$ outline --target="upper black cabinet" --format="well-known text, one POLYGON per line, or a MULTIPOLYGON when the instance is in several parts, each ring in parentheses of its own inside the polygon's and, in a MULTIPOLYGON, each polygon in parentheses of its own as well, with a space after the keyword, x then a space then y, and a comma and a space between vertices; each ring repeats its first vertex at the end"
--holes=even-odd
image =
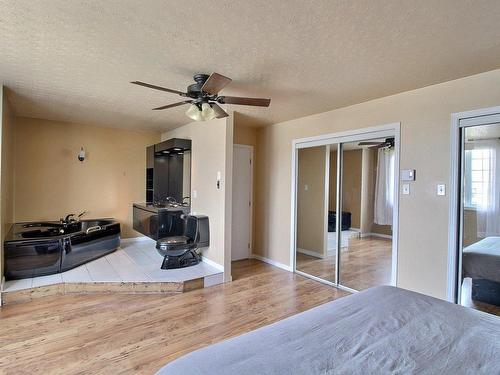
POLYGON ((147 147, 146 152, 147 159, 146 166, 146 201, 149 203, 165 203, 170 196, 178 202, 182 202, 183 198, 190 196, 191 184, 191 140, 175 138, 147 147))

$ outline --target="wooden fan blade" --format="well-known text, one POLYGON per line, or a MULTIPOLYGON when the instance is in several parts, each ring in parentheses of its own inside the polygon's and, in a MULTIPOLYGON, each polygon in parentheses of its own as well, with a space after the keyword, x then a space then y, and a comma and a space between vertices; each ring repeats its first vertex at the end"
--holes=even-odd
POLYGON ((161 110, 175 107, 186 104, 193 102, 190 100, 186 100, 188 101, 184 101, 171 104, 155 108, 152 109, 154 110, 161 110))
POLYGON ((141 86, 153 89, 164 91, 172 93, 181 95, 182 96, 186 96, 187 94, 180 91, 166 88, 150 84, 138 81, 132 81, 134 82, 130 82, 130 83, 141 86))
POLYGON ((222 118, 230 116, 219 106, 219 105, 215 103, 211 103, 212 108, 213 108, 216 113, 216 118, 222 118))
POLYGON ((257 98, 236 97, 228 96, 220 96, 218 99, 219 103, 224 104, 230 104, 243 105, 256 106, 267 107, 270 105, 271 99, 257 98))
POLYGON ((201 89, 202 91, 210 94, 215 95, 233 80, 220 74, 213 72, 207 80, 203 85, 201 89))
POLYGON ((358 144, 359 146, 370 145, 378 145, 383 144, 379 141, 366 141, 362 142, 359 142, 358 144))

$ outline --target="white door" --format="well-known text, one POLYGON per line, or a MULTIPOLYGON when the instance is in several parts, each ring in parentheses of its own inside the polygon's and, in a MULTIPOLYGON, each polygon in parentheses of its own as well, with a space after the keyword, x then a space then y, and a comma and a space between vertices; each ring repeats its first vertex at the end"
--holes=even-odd
POLYGON ((233 156, 233 173, 232 216, 232 261, 250 258, 251 253, 251 245, 252 203, 252 167, 253 147, 244 145, 234 145, 233 156))

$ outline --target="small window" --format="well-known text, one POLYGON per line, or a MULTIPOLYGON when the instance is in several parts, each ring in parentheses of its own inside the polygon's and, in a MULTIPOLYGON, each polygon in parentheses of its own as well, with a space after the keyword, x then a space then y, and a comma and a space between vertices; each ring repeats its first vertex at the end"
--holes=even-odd
POLYGON ((465 208, 476 208, 486 204, 487 203, 488 185, 490 182, 490 163, 492 155, 492 149, 477 149, 473 150, 465 150, 464 203, 465 208))

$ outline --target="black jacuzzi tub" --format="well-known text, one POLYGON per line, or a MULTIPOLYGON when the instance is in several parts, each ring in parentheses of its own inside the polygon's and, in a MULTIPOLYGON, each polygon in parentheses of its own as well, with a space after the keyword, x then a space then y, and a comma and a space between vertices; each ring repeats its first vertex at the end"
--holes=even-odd
POLYGON ((68 270, 112 252, 120 246, 120 224, 113 219, 94 219, 77 221, 65 224, 60 222, 33 222, 17 223, 12 226, 4 243, 5 275, 7 280, 27 278, 58 273, 68 270))

